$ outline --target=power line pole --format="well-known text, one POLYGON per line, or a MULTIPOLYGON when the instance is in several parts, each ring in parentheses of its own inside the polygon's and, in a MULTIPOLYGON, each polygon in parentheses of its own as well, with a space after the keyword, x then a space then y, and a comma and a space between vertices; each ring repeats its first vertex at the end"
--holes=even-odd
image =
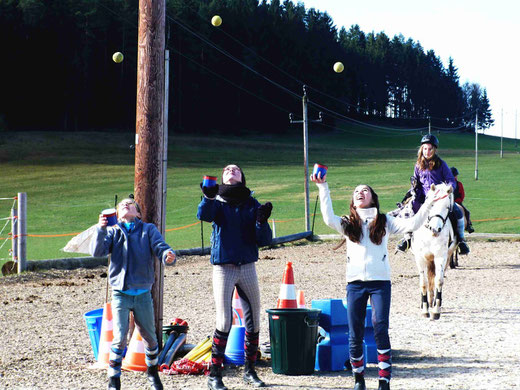
MULTIPOLYGON (((307 107, 308 101, 306 89, 308 88, 304 84, 303 89, 302 105, 303 107, 303 120, 299 121, 293 121, 293 113, 289 114, 290 123, 303 123, 303 131, 304 153, 304 171, 305 179, 304 183, 305 189, 305 230, 310 232, 311 228, 310 224, 309 197, 309 181, 308 158, 308 112, 307 107)), ((320 111, 319 115, 319 119, 315 120, 311 120, 311 122, 322 122, 322 114, 320 111)))
POLYGON ((517 143, 518 139, 517 138, 517 120, 518 116, 517 109, 515 109, 515 148, 517 148, 517 143))
POLYGON ((478 109, 476 110, 475 121, 475 180, 478 180, 478 109))
MULTIPOLYGON (((136 143, 134 195, 137 201, 141 206, 141 213, 143 221, 155 224, 159 229, 161 226, 162 172, 164 125, 164 95, 165 27, 165 0, 139 0, 138 60, 136 118, 136 143)), ((162 320, 163 313, 162 290, 162 262, 155 258, 155 282, 152 288, 157 339, 160 345, 162 341, 162 320)))
POLYGON ((503 107, 501 110, 501 135, 500 152, 500 158, 503 158, 503 107))

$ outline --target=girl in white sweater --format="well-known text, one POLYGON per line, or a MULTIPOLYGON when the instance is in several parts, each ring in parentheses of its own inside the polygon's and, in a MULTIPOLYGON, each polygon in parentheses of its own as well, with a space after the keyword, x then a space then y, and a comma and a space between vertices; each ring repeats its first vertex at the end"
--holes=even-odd
POLYGON ((319 190, 321 211, 326 224, 344 236, 347 244, 347 312, 349 328, 349 344, 350 360, 355 379, 355 390, 365 390, 363 342, 367 301, 370 296, 372 308, 372 319, 378 355, 379 379, 379 390, 388 390, 391 376, 391 348, 388 333, 391 296, 390 268, 387 245, 389 234, 397 234, 418 229, 425 221, 434 200, 432 196, 428 198, 415 216, 409 219, 395 218, 390 215, 380 213, 378 196, 369 185, 360 185, 355 188, 350 205, 350 215, 341 217, 334 215, 326 176, 317 175, 311 175, 311 180, 316 183, 319 190))

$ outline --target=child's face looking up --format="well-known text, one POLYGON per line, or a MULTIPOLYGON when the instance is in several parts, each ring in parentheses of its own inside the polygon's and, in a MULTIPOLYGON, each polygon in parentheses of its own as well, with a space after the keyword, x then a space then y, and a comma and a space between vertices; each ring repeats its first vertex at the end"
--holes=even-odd
POLYGON ((135 220, 134 219, 139 216, 139 212, 138 212, 135 204, 132 200, 128 199, 125 199, 118 204, 117 208, 118 218, 121 219, 129 221, 135 220))

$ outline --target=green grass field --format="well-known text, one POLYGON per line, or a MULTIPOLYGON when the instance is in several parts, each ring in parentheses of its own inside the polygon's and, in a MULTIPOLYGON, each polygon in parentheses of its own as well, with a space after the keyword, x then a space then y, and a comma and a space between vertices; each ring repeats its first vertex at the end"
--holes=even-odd
MULTIPOLYGON (((96 222, 100 210, 113 206, 115 193, 121 198, 134 191, 134 166, 133 133, 116 133, 2 132, 0 136, 1 198, 13 197, 19 192, 26 192, 28 197, 28 258, 32 260, 70 257, 60 250, 72 236, 50 237, 36 237, 32 235, 56 235, 81 232, 96 222)), ((204 174, 220 176, 222 167, 231 162, 239 164, 244 169, 248 184, 260 202, 270 201, 274 204, 273 217, 280 221, 276 224, 277 236, 304 231, 304 196, 303 143, 300 131, 294 130, 293 135, 269 136, 248 135, 229 137, 218 136, 204 137, 170 135, 168 172, 167 229, 166 239, 176 249, 201 246, 201 229, 195 216, 201 195, 199 184, 204 174)), ((412 173, 420 134, 396 136, 376 136, 358 127, 341 132, 311 131, 309 135, 309 157, 311 170, 314 161, 329 165, 328 177, 336 214, 346 213, 352 190, 358 183, 370 184, 379 195, 383 212, 393 209, 409 187, 409 178, 412 173)), ((500 158, 500 139, 479 135, 479 181, 474 180, 475 156, 473 134, 441 134, 439 155, 451 166, 455 165, 461 173, 459 178, 464 184, 467 196, 465 203, 471 211, 476 232, 520 233, 520 155, 512 140, 504 140, 504 157, 500 158)), ((314 231, 318 234, 333 233, 322 221, 318 206, 314 231)), ((12 201, 0 201, 0 218, 8 216, 12 201)), ((7 259, 10 241, 0 240, 0 259, 7 259)), ((204 245, 208 246, 211 226, 204 223, 204 245)), ((317 194, 315 184, 311 183, 311 213, 317 194)), ((5 238, 10 228, 6 227, 0 238, 5 238)), ((6 222, 0 221, 0 230, 6 222)))

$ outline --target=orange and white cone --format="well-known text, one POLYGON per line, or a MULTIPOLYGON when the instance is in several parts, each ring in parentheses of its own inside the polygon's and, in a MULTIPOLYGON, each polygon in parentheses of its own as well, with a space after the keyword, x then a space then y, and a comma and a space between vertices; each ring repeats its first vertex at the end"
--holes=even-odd
POLYGON ((89 367, 95 369, 107 369, 109 362, 109 357, 111 349, 113 338, 113 320, 111 308, 111 303, 106 303, 104 304, 102 321, 100 338, 98 350, 98 361, 89 367))
POLYGON ((296 297, 296 293, 294 283, 294 278, 292 266, 292 262, 287 262, 283 277, 282 283, 280 287, 279 298, 277 304, 277 308, 298 308, 296 297))
POLYGON ((236 287, 235 287, 233 299, 232 303, 233 311, 233 325, 238 325, 242 326, 243 324, 244 317, 242 304, 241 303, 241 299, 238 294, 236 287))
POLYGON ((298 308, 306 308, 304 294, 303 290, 298 290, 297 293, 297 304, 298 308))
POLYGON ((145 361, 145 349, 143 340, 137 328, 135 328, 125 357, 123 360, 121 369, 129 371, 146 371, 147 367, 145 361))

